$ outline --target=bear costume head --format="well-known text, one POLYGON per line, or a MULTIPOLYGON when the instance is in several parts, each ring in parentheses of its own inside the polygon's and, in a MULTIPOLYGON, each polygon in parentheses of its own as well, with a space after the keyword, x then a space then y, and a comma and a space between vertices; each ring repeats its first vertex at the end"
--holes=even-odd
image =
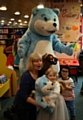
POLYGON ((30 31, 31 29, 34 33, 45 36, 48 36, 54 33, 58 30, 59 30, 59 21, 57 15, 60 13, 59 9, 55 8, 54 10, 48 8, 38 9, 40 8, 35 8, 32 10, 32 14, 29 24, 30 31))

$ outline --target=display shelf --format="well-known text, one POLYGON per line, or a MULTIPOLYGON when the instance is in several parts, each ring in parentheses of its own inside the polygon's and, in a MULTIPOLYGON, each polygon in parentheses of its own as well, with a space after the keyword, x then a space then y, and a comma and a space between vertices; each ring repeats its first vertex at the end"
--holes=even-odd
POLYGON ((27 28, 16 28, 10 27, 12 28, 8 27, 3 27, 1 28, 0 26, 0 45, 3 45, 3 40, 6 46, 7 47, 13 45, 13 41, 14 43, 15 38, 20 36, 21 37, 25 32, 27 28))

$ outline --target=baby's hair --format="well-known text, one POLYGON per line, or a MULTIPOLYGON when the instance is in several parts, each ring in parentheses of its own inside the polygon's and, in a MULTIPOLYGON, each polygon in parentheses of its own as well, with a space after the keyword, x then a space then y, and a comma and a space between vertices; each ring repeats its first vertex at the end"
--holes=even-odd
POLYGON ((57 73, 55 69, 52 67, 51 67, 47 69, 45 73, 45 74, 47 77, 50 72, 51 72, 56 75, 57 78, 57 73))

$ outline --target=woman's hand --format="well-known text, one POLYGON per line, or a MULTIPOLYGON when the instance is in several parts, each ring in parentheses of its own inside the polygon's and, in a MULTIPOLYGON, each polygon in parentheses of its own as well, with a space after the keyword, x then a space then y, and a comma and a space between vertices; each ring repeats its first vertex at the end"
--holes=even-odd
POLYGON ((36 105, 39 110, 40 110, 44 109, 40 106, 36 105))

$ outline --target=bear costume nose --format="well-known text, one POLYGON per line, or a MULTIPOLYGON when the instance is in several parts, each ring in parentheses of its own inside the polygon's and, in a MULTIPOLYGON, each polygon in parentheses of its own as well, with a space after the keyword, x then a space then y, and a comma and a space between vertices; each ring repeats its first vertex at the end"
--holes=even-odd
POLYGON ((58 25, 55 23, 53 23, 53 26, 56 27, 58 25))

